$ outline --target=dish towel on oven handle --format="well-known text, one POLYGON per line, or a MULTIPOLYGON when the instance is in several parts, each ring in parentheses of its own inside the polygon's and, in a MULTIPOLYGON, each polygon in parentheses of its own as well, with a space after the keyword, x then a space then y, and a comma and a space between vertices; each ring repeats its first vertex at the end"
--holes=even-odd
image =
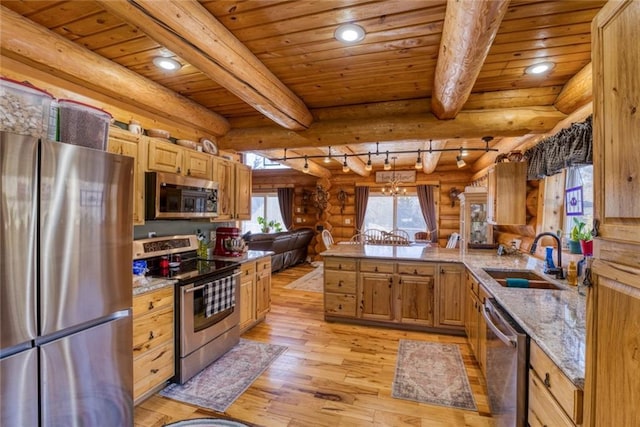
POLYGON ((216 280, 207 284, 203 290, 205 307, 205 317, 209 317, 223 311, 235 306, 235 276, 230 276, 216 280))

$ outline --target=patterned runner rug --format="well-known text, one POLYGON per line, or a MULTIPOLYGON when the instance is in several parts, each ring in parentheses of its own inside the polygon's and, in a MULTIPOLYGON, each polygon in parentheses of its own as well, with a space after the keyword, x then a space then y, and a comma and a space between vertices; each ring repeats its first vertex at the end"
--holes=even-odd
POLYGON ((171 384, 161 391, 160 395, 176 400, 223 412, 262 374, 277 357, 285 351, 288 347, 257 342, 241 338, 239 343, 224 355, 183 385, 171 384))
POLYGON ((323 270, 323 264, 320 265, 310 272, 285 286, 286 289, 302 290, 310 292, 323 292, 323 279, 324 275, 323 270))
POLYGON ((464 365, 458 346, 454 344, 446 344, 407 340, 400 340, 395 375, 392 392, 392 397, 437 405, 470 410, 477 410, 464 365))

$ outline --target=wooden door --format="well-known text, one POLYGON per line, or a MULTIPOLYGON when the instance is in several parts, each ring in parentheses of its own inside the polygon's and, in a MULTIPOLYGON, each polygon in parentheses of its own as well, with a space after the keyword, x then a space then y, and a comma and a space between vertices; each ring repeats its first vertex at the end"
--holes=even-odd
POLYGON ((361 272, 359 280, 359 290, 360 304, 358 310, 359 317, 364 319, 381 320, 389 320, 393 319, 393 274, 367 273, 361 272))
POLYGON ((185 175, 210 180, 212 180, 213 176, 212 170, 213 164, 212 156, 210 154, 198 152, 190 149, 184 149, 184 166, 183 170, 185 175))
POLYGON ((251 220, 251 204, 252 182, 252 172, 250 167, 242 164, 234 164, 235 170, 235 214, 234 219, 241 220, 251 220))
POLYGON ((184 149, 180 146, 149 137, 148 169, 154 171, 174 173, 182 174, 183 158, 184 149))
POLYGON ((438 319, 438 326, 443 326, 464 328, 465 302, 465 285, 464 277, 465 269, 462 264, 440 264, 437 298, 439 302, 438 319))
POLYGON ((214 158, 213 171, 214 181, 218 182, 218 215, 217 220, 227 220, 231 219, 233 211, 234 183, 233 164, 227 160, 219 158, 214 158))
POLYGON ((144 175, 146 168, 146 138, 131 133, 127 131, 110 128, 107 150, 109 152, 134 158, 133 208, 133 225, 143 225, 145 221, 145 190, 144 175))
POLYGON ((416 324, 428 326, 433 326, 434 320, 434 288, 435 276, 418 276, 400 275, 398 278, 398 284, 400 300, 400 321, 403 323, 416 324))
POLYGON ((587 308, 587 324, 585 398, 585 426, 640 425, 640 412, 637 407, 640 397, 640 258, 640 128, 638 109, 640 105, 640 49, 637 42, 640 38, 640 1, 617 1, 607 3, 593 20, 592 29, 593 45, 594 113, 593 124, 595 219, 599 224, 594 242, 593 287, 589 290, 587 308))

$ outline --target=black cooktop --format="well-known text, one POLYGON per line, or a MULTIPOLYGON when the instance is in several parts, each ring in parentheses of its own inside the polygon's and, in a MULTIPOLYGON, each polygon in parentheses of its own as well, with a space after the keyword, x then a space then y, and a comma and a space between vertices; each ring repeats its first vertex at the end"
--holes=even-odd
POLYGON ((169 257, 160 257, 152 258, 147 260, 148 268, 148 276, 177 279, 179 285, 187 283, 191 283, 197 280, 224 274, 239 268, 240 263, 232 261, 221 261, 201 260, 196 257, 195 252, 180 255, 180 262, 175 262, 175 258, 169 257), (165 265, 169 262, 169 266, 165 265))

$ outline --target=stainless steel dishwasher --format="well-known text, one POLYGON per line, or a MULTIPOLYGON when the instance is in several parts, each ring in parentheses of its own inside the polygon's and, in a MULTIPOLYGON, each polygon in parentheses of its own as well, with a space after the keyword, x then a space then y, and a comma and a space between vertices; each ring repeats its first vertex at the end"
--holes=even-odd
POLYGON ((527 395, 529 338, 520 327, 499 305, 494 299, 486 299, 483 314, 486 324, 486 377, 487 389, 491 411, 498 427, 527 427, 527 395))

